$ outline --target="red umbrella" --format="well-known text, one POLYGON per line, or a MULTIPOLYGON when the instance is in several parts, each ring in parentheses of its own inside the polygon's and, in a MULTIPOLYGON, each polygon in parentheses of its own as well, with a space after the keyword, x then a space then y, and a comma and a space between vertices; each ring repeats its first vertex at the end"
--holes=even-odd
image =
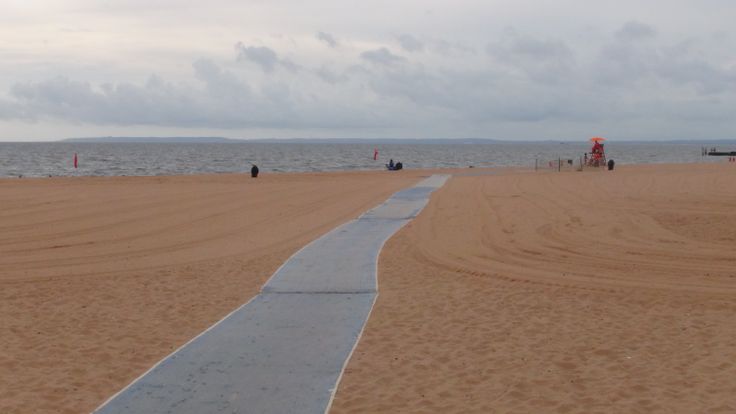
POLYGON ((594 142, 601 142, 606 140, 605 138, 601 137, 593 137, 589 139, 591 140, 589 141, 594 142))

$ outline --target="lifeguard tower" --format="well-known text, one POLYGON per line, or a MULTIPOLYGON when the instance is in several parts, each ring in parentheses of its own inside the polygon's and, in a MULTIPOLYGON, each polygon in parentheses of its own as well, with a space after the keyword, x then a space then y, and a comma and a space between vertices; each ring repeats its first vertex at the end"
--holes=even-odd
POLYGON ((590 153, 586 154, 587 160, 586 165, 595 167, 606 166, 606 159, 604 145, 605 138, 599 137, 594 137, 589 140, 593 143, 590 153))

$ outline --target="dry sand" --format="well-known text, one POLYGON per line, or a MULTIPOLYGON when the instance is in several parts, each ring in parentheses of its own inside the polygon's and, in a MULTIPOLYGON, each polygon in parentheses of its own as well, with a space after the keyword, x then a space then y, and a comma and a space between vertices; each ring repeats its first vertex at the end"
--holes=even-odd
POLYGON ((0 179, 0 413, 87 413, 176 348, 255 295, 265 280, 293 253, 308 242, 388 198, 393 193, 418 181, 422 171, 364 173, 263 175, 255 180, 242 175, 112 178, 0 179))
MULTIPOLYGON (((736 167, 724 165, 700 165, 617 167, 616 172, 520 173, 456 176, 434 195, 426 210, 386 244, 380 259, 380 297, 340 386, 332 412, 736 412, 736 167)), ((81 413, 89 411, 164 356, 251 297, 280 264, 304 244, 380 202, 427 172, 268 175, 254 181, 241 175, 0 180, 0 413, 81 413)))
POLYGON ((433 196, 426 210, 385 245, 379 260, 379 298, 337 392, 332 413, 465 413, 469 412, 568 413, 673 413, 736 413, 736 166, 720 165, 620 166, 613 172, 511 174, 453 178, 433 196))

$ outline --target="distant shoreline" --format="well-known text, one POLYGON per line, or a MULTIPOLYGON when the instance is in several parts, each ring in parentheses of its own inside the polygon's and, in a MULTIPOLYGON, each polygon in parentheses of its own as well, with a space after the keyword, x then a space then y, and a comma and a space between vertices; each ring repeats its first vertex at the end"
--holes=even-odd
MULTIPOLYGON (((95 137, 69 138, 53 141, 27 141, 41 143, 169 143, 264 143, 287 144, 368 144, 379 145, 396 144, 400 145, 411 144, 438 144, 445 145, 468 144, 529 144, 540 143, 578 144, 588 142, 588 140, 504 140, 485 138, 385 138, 378 139, 362 138, 289 138, 283 139, 273 138, 243 139, 219 137, 110 137, 95 137)), ((701 140, 689 139, 691 140, 610 140, 614 142, 633 144, 693 144, 706 146, 717 145, 736 145, 736 139, 723 139, 701 140)), ((18 143, 24 141, 15 141, 12 143, 18 143)))
POLYGON ((239 142, 239 140, 221 137, 90 137, 86 138, 69 138, 58 141, 51 141, 54 142, 79 143, 218 143, 239 142))

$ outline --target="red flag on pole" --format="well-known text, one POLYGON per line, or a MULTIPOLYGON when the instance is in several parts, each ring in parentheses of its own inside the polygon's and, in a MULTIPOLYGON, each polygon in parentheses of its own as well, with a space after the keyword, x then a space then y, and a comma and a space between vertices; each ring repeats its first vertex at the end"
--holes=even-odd
POLYGON ((78 157, 76 152, 74 155, 74 159, 73 161, 75 170, 78 166, 78 157))
POLYGON ((374 155, 373 159, 376 160, 377 160, 378 156, 378 152, 377 148, 374 148, 374 155))

